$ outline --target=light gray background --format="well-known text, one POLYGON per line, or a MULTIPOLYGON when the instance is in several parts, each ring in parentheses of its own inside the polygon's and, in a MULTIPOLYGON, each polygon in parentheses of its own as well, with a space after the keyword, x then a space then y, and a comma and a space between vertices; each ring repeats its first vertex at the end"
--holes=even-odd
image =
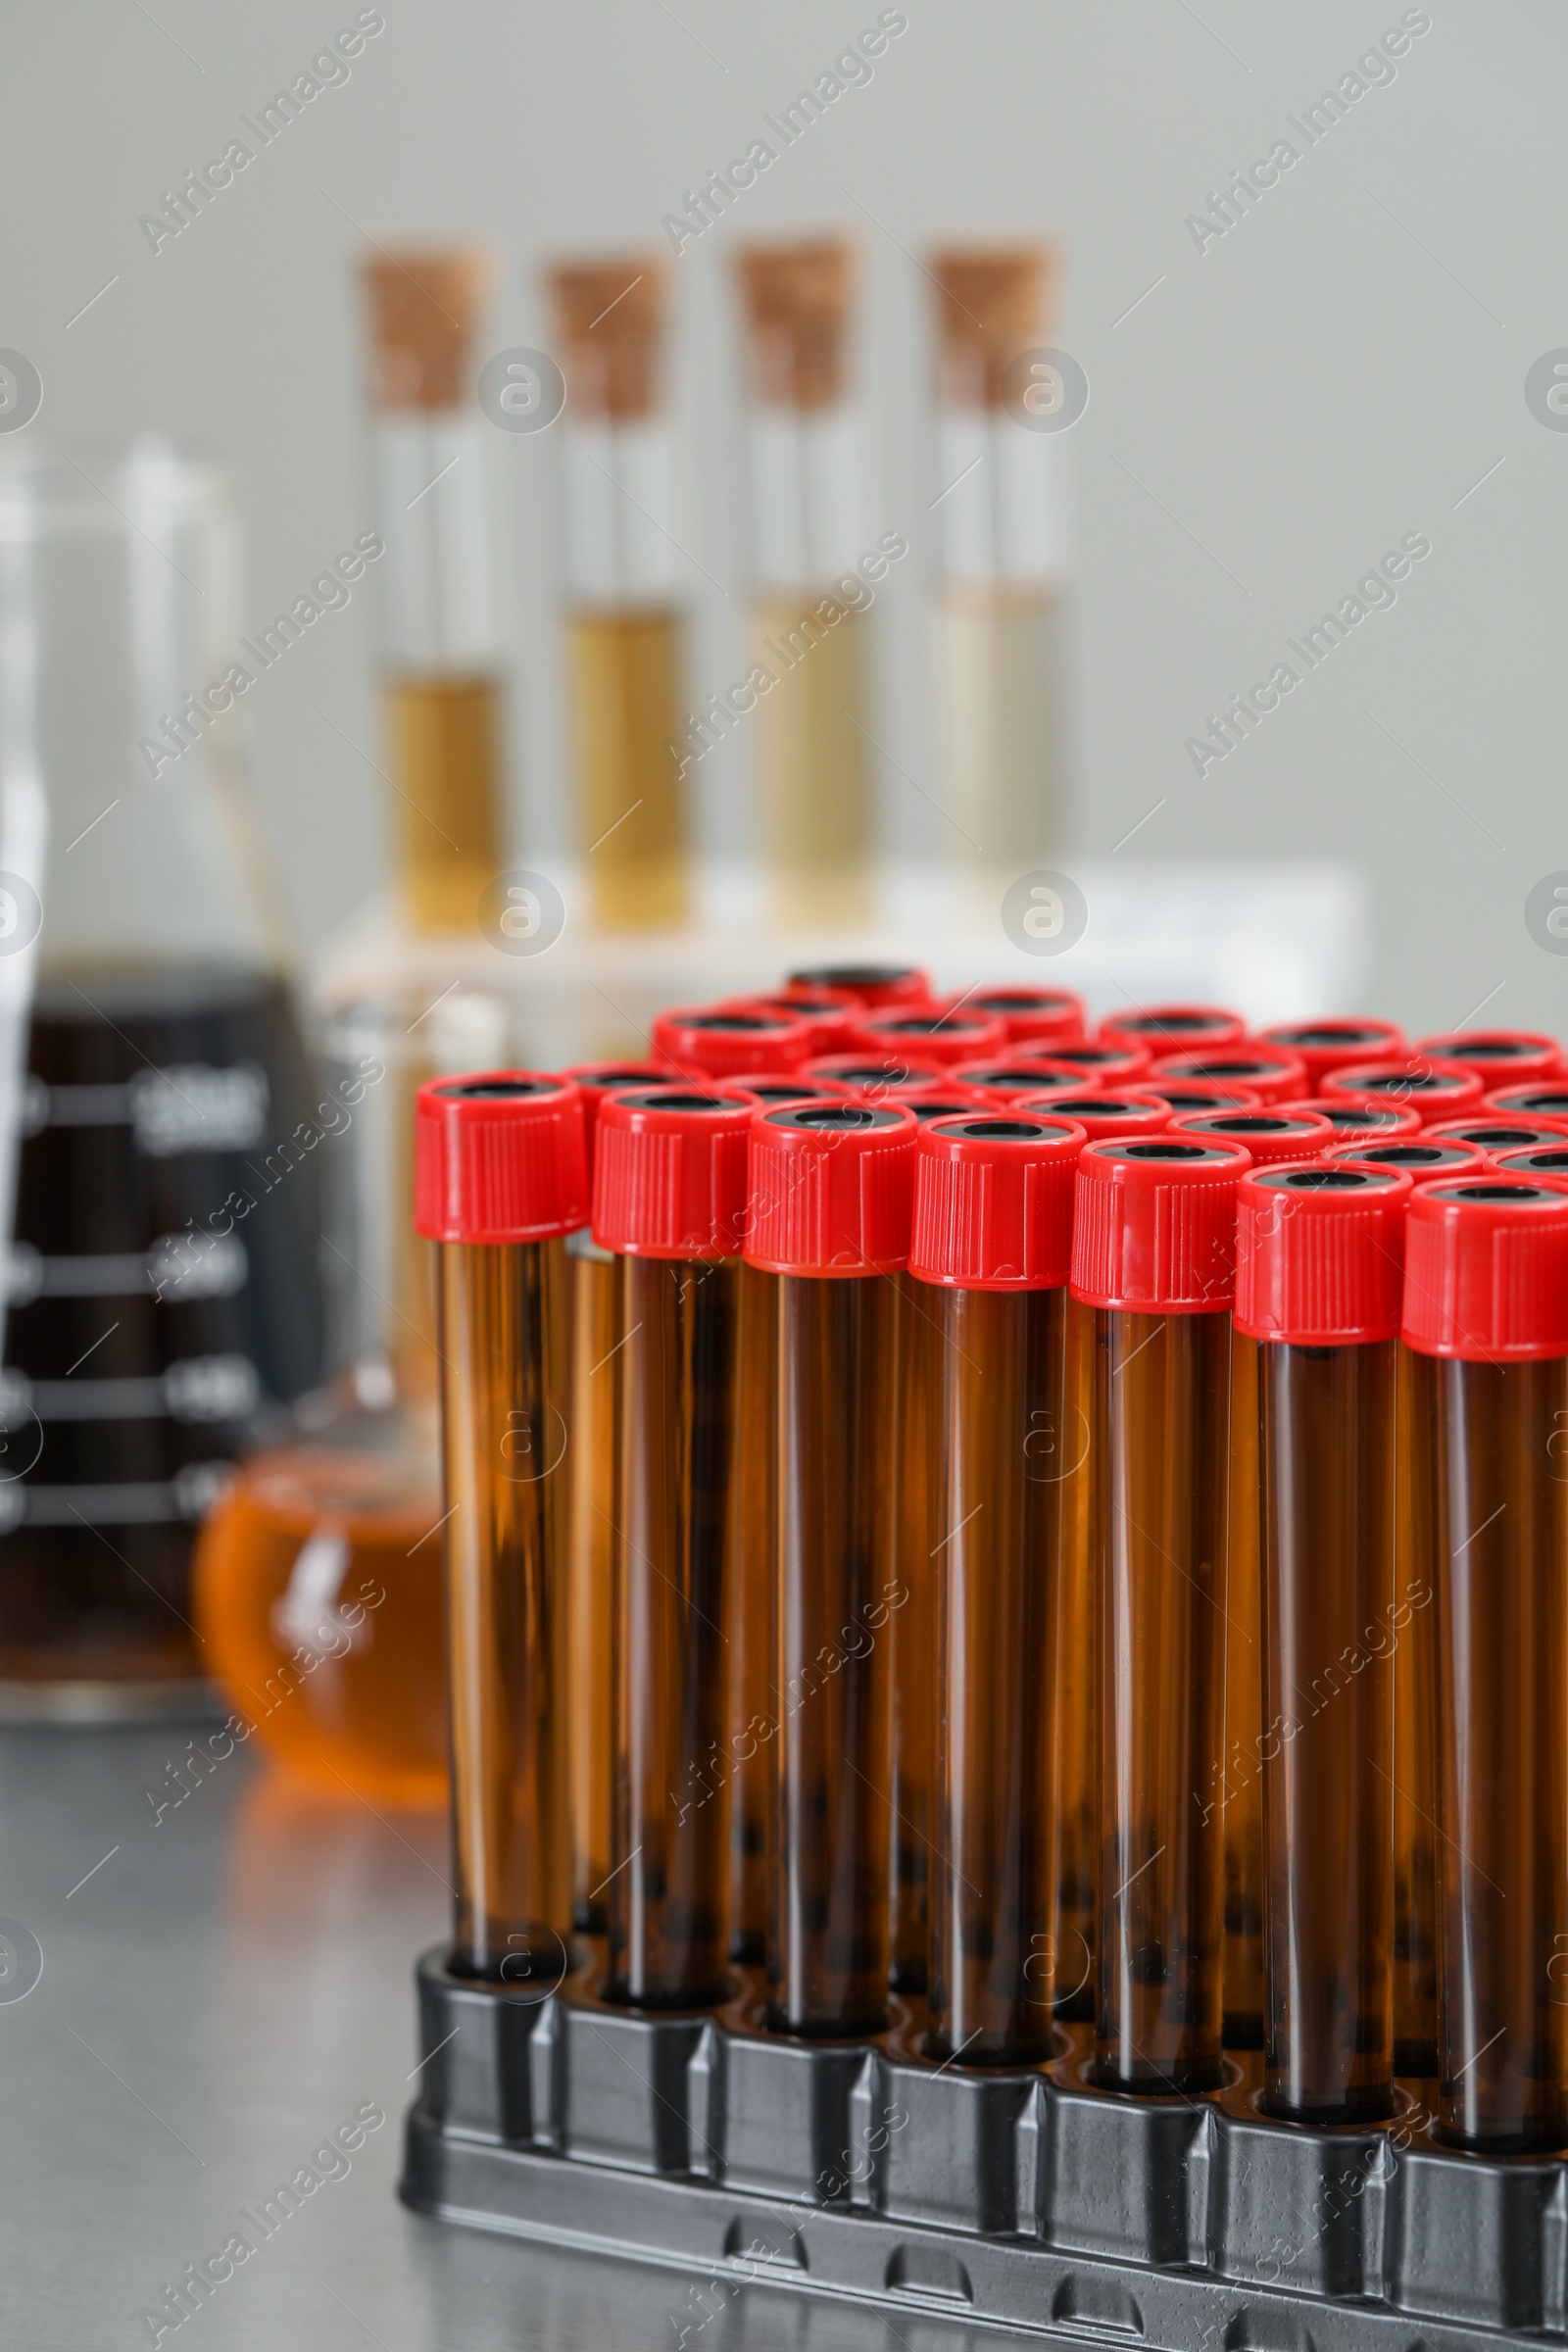
MULTIPOLYGON (((911 258, 942 232, 1046 227, 1067 251, 1061 340, 1087 367, 1094 396, 1074 438, 1080 486, 1079 765, 1068 851, 1106 853, 1159 801, 1128 856, 1322 853, 1364 859, 1374 877, 1379 955, 1368 1002, 1424 1028, 1484 1019, 1557 1024, 1568 968, 1532 944, 1522 916, 1530 886, 1568 859, 1560 786, 1568 439, 1536 423, 1522 396, 1530 363, 1568 339, 1568 219, 1554 193, 1568 22, 1547 0, 1431 0, 1432 29, 1242 223, 1200 256, 1183 222, 1228 171, 1260 155, 1402 10, 1321 0, 1310 10, 1187 0, 908 0, 909 31, 673 270, 697 686, 735 676, 745 529, 726 253, 737 234, 849 222, 861 234, 869 287, 864 368, 878 472, 869 507, 914 544, 882 597, 878 715, 886 839, 905 852, 936 849, 920 615, 937 524, 928 395, 930 288, 911 258), (1199 782, 1182 746, 1225 693, 1250 684, 1403 532, 1431 536, 1433 557, 1243 749, 1199 782)), ((1 334, 42 369, 47 427, 106 433, 155 425, 231 451, 243 468, 253 524, 248 618, 263 621, 371 520, 351 263, 362 241, 485 236, 501 267, 488 348, 549 342, 539 270, 556 252, 657 242, 661 218, 877 17, 876 0, 799 0, 788 10, 643 0, 546 9, 496 0, 385 0, 386 31, 187 231, 154 258, 136 220, 354 17, 352 0, 276 0, 264 11, 197 0, 84 0, 13 14, 0 119, 9 259, 1 334)), ((303 929, 316 947, 385 876, 382 784, 319 714, 379 760, 370 597, 327 617, 250 697, 261 806, 303 929)), ((561 568, 556 438, 493 436, 514 685, 514 848, 566 838, 551 617, 561 568)), ((746 843, 741 757, 716 755, 697 770, 708 845, 746 843)))

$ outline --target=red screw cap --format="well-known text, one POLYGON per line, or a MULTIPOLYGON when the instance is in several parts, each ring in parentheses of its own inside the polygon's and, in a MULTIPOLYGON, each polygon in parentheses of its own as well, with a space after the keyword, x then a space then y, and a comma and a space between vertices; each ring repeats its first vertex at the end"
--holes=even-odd
POLYGON ((982 1091, 952 1083, 935 1081, 923 1087, 903 1092, 895 1099, 910 1110, 921 1127, 938 1118, 962 1116, 1000 1106, 982 1091))
POLYGON ((790 1067, 807 1060, 813 1035, 808 1021, 786 1014, 715 1005, 673 1008, 660 1015, 654 1025, 651 1042, 662 1064, 686 1076, 712 1079, 743 1076, 750 1071, 790 1067))
POLYGON ((858 1051, 813 1057, 804 1065, 807 1076, 836 1082, 853 1094, 876 1101, 889 1098, 902 1101, 934 1084, 947 1086, 950 1073, 936 1059, 907 1056, 895 1050, 880 1053, 864 1048, 858 1051))
POLYGON ((1473 1170, 1485 1169, 1490 1163, 1489 1155, 1475 1145, 1451 1139, 1440 1140, 1432 1129, 1393 1141, 1338 1139, 1322 1155, 1324 1163, 1391 1168, 1404 1172, 1414 1186, 1431 1181, 1450 1181, 1473 1170))
POLYGON ((1284 1102, 1279 1107, 1293 1111, 1315 1111, 1327 1117, 1340 1139, 1395 1140, 1419 1133, 1422 1124, 1419 1112, 1408 1106, 1378 1102, 1358 1102, 1346 1098, 1322 1096, 1284 1102))
POLYGON ((749 1129, 759 1107, 756 1099, 739 1089, 712 1092, 656 1089, 612 1095, 601 1113, 594 1192, 593 1233, 597 1245, 610 1251, 664 1259, 718 1259, 739 1254, 746 1216, 749 1129))
POLYGON ((1202 1049, 1216 1049, 1244 1042, 1250 1032, 1244 1016, 1228 1008, 1191 1004, 1170 1004, 1137 1008, 1108 1016, 1100 1023, 1096 1041, 1103 1045, 1140 1047, 1153 1055, 1202 1049))
POLYGON ((858 1002, 844 991, 801 989, 770 995, 741 996, 725 1000, 721 1010, 755 1011, 807 1021, 810 1033, 809 1055, 833 1053, 849 1042, 861 1015, 858 1002))
POLYGON ((862 1020, 855 1041, 874 1054, 906 1054, 950 1069, 963 1061, 999 1055, 1006 1043, 1003 1024, 999 1018, 970 1011, 966 1004, 960 1010, 932 1005, 915 1010, 893 1011, 862 1020))
POLYGON ((1081 1042, 1085 1034, 1086 1014, 1082 999, 1070 992, 1036 987, 1006 985, 974 993, 964 1001, 978 1012, 1003 1019, 1009 1049, 1028 1045, 1043 1051, 1081 1042))
POLYGON ((750 1143, 747 1262, 765 1271, 819 1277, 859 1277, 901 1270, 907 1260, 912 1207, 916 1120, 904 1106, 850 1101, 801 1104, 754 1114, 750 1143))
POLYGON ((1205 1312, 1229 1308, 1234 1292, 1235 1189, 1251 1162, 1242 1146, 1164 1137, 1087 1144, 1079 1160, 1071 1271, 1071 1295, 1091 1306, 1152 1312, 1205 1312))
POLYGON ((1552 1143, 1497 1154, 1492 1161, 1497 1172, 1549 1186, 1568 1183, 1568 1135, 1552 1143))
POLYGON ((1487 1087, 1548 1079, 1564 1071, 1563 1049, 1556 1040, 1544 1034, 1518 1030, 1488 1030, 1441 1034, 1419 1040, 1414 1052, 1423 1055, 1458 1063, 1476 1073, 1487 1087))
POLYGON ((582 1091, 571 1079, 535 1072, 510 1071, 434 1080, 419 1087, 416 1101, 415 1228, 422 1237, 441 1242, 505 1245, 542 1241, 577 1230, 588 1221, 588 1188, 582 1091))
POLYGON ((1419 1353, 1494 1364, 1568 1355, 1568 1191, 1489 1170, 1483 1174, 1416 1189, 1407 1216, 1403 1338, 1419 1353))
POLYGON ((830 1078, 814 1075, 808 1068, 795 1072, 784 1070, 747 1073, 740 1085, 745 1093, 770 1107, 801 1101, 847 1099, 856 1091, 830 1078))
POLYGON ((1249 1152, 1255 1167, 1317 1157, 1335 1141, 1335 1129, 1321 1113, 1261 1106, 1250 1109, 1181 1114, 1171 1120, 1168 1133, 1240 1143, 1249 1152))
POLYGON ((1142 1095, 1153 1096, 1164 1102, 1174 1115, 1189 1111, 1255 1107, 1263 1100, 1253 1089, 1236 1082, 1221 1082, 1192 1078, 1173 1080, 1146 1073, 1137 1080, 1137 1091, 1142 1095))
POLYGON ((1259 1033, 1259 1042, 1296 1054, 1305 1066, 1307 1095, 1319 1093, 1324 1078, 1336 1069, 1351 1064, 1396 1057, 1405 1051, 1405 1036, 1396 1025, 1373 1018, 1346 1018, 1275 1025, 1259 1033))
POLYGON ((1405 1208, 1411 1193, 1410 1178, 1399 1170, 1346 1161, 1330 1165, 1263 1168, 1245 1176, 1237 1191, 1235 1321, 1238 1330, 1254 1339, 1298 1346, 1336 1346, 1393 1339, 1399 1331, 1405 1208))
POLYGON ((1290 1102, 1308 1093, 1303 1065, 1298 1057, 1278 1048, 1255 1044, 1168 1054, 1160 1058, 1150 1075, 1162 1079, 1198 1078, 1238 1082, 1252 1089, 1265 1103, 1290 1102))
POLYGON ((1491 1091, 1483 1099, 1482 1109, 1534 1118, 1552 1119, 1568 1116, 1568 1079, 1516 1085, 1491 1091))
POLYGON ((789 974, 784 995, 802 991, 812 994, 827 990, 846 995, 865 1009, 880 1009, 902 1004, 924 1004, 932 995, 929 977, 920 967, 877 964, 843 964, 800 969, 789 974))
POLYGON ((918 1142, 909 1272, 923 1282, 960 1288, 1011 1291, 1061 1287, 1070 1271, 1076 1164, 1085 1141, 1084 1129, 1071 1122, 1046 1117, 1024 1117, 1008 1109, 951 1118, 922 1126, 918 1142))
POLYGON ((1500 1153, 1546 1146, 1568 1138, 1568 1118, 1532 1119, 1514 1114, 1488 1111, 1484 1104, 1475 1114, 1453 1120, 1436 1122, 1423 1132, 1429 1139, 1471 1142, 1494 1159, 1500 1153))
POLYGON ((1079 1093, 1068 1091, 1014 1099, 1011 1106, 1014 1111, 1070 1120, 1083 1128, 1088 1141, 1119 1140, 1162 1132, 1170 1122, 1170 1105, 1153 1094, 1107 1090, 1079 1093))
POLYGON ((1021 1095, 1057 1091, 1084 1092, 1086 1081, 1080 1071, 1021 1056, 961 1062, 953 1067, 952 1078, 991 1101, 1009 1101, 1021 1095))
POLYGON ((608 1093, 632 1088, 669 1087, 682 1083, 678 1078, 651 1061, 596 1061, 569 1068, 561 1074, 574 1081, 581 1089, 590 1199, 592 1195, 595 1147, 599 1113, 608 1093))
POLYGON ((1348 1065, 1330 1074, 1322 1083, 1325 1098, 1405 1105, 1416 1109, 1423 1125, 1454 1117, 1482 1100, 1483 1080, 1457 1062, 1433 1059, 1418 1053, 1384 1061, 1348 1065))
POLYGON ((1080 1087, 1091 1084, 1131 1087, 1150 1069, 1152 1057, 1149 1048, 1132 1042, 1125 1045, 1097 1042, 1071 1047, 1054 1048, 1028 1056, 1040 1070, 1075 1078, 1080 1087))

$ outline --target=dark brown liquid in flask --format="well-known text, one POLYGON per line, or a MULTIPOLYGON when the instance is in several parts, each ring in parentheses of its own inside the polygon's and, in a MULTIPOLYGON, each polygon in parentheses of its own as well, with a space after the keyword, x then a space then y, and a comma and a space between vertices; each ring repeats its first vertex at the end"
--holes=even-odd
POLYGON ((17 1226, 18 1264, 7 1334, 9 1364, 0 1551, 0 1679, 149 1686, 202 1673, 189 1618, 192 1533, 270 1402, 294 1398, 318 1380, 321 1356, 317 1146, 329 1151, 341 1104, 318 1116, 296 1016, 284 984, 256 972, 195 966, 57 976, 40 984, 31 1030, 28 1134, 22 1152, 17 1226))

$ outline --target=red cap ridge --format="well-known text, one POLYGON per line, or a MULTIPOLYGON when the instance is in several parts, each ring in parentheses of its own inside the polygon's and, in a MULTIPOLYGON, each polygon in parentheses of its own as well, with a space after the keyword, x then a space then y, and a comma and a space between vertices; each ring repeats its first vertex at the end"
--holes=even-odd
POLYGON ((859 1277, 902 1270, 908 1254, 917 1123, 903 1105, 848 1102, 800 1104, 757 1113, 751 1127, 746 1262, 766 1271, 819 1277, 859 1277))
POLYGON ((740 1077, 752 1070, 787 1068, 805 1061, 810 1052, 812 1033, 809 1022, 786 1014, 716 1005, 676 1007, 658 1016, 651 1035, 655 1054, 664 1066, 690 1078, 716 1079, 740 1077))
POLYGON ((507 1071, 437 1079, 419 1086, 416 1100, 415 1228, 422 1237, 439 1242, 495 1245, 524 1244, 554 1238, 581 1228, 588 1220, 588 1188, 582 1090, 569 1078, 529 1071, 507 1071))
POLYGON ((1009 1105, 923 1125, 918 1140, 909 1273, 922 1281, 952 1287, 1004 1291, 1056 1288, 1067 1282, 1071 1259, 1075 1171, 1086 1134, 1075 1123, 1047 1116, 1022 1117, 1009 1105))
POLYGON ((1496 1363, 1538 1360, 1568 1354, 1568 1190, 1532 1183, 1490 1169, 1473 1177, 1417 1188, 1407 1216, 1403 1338, 1418 1352, 1451 1359, 1496 1363))
POLYGON ((1336 1130, 1322 1113, 1261 1105, 1254 1108, 1182 1114, 1171 1119, 1168 1133, 1241 1144, 1249 1152, 1255 1168, 1291 1160, 1317 1158, 1336 1139, 1336 1130))
POLYGON ((1458 1063, 1476 1073, 1487 1087, 1547 1080, 1564 1072, 1563 1049, 1558 1041, 1543 1033, 1502 1029, 1446 1033, 1419 1040, 1414 1051, 1422 1055, 1458 1063))
POLYGON ((1298 1057, 1280 1049, 1255 1042, 1231 1047, 1206 1049, 1163 1055, 1150 1074, 1160 1079, 1188 1077, 1237 1081, 1252 1089, 1265 1103, 1285 1102, 1307 1094, 1304 1066, 1298 1057))
POLYGON ((1071 1275, 1072 1297, 1091 1306, 1149 1312, 1203 1312, 1229 1309, 1233 1293, 1236 1185, 1250 1166, 1250 1154, 1241 1146, 1161 1137, 1087 1144, 1079 1160, 1071 1275))
POLYGON ((594 1191, 593 1236, 599 1248, 623 1254, 681 1260, 715 1260, 739 1254, 746 1218, 749 1130, 759 1108, 757 1099, 739 1089, 701 1092, 658 1089, 611 1096, 601 1113, 594 1191))
POLYGON ((1245 1017, 1229 1008, 1192 1004, 1169 1004, 1130 1009, 1102 1019, 1097 1035, 1097 1043, 1140 1047, 1152 1055, 1190 1051, 1217 1049, 1246 1041, 1250 1033, 1245 1017))
POLYGON ((1086 1012, 1082 999, 1072 993, 1033 986, 1002 984, 993 989, 977 991, 964 1001, 977 1011, 1004 1020, 1008 1050, 1015 1050, 1027 1044, 1043 1051, 1054 1046, 1080 1043, 1086 1032, 1086 1012))
POLYGON ((1238 1330, 1259 1341, 1309 1347, 1362 1344, 1393 1339, 1399 1333, 1405 1209, 1411 1194, 1410 1178, 1397 1169, 1344 1161, 1310 1167, 1275 1167, 1255 1170, 1244 1178, 1237 1191, 1235 1322, 1238 1330))
POLYGON ((1351 1064, 1396 1057, 1406 1050, 1403 1032, 1396 1025, 1379 1019, 1347 1017, 1275 1025, 1259 1033, 1258 1042, 1292 1053, 1302 1061, 1306 1074, 1305 1096, 1320 1092, 1323 1079, 1334 1070, 1351 1064))
POLYGON ((574 1081, 582 1089, 582 1107, 590 1200, 592 1196, 596 1135, 599 1112, 608 1093, 636 1087, 667 1087, 681 1084, 680 1078, 652 1061, 597 1061, 573 1066, 560 1074, 574 1081))
POLYGON ((1070 1091, 1014 1099, 1010 1106, 1014 1111, 1072 1121, 1083 1128, 1087 1141, 1118 1140, 1163 1132, 1171 1120, 1170 1105, 1154 1094, 1124 1092, 1108 1088, 1076 1093, 1070 1091))

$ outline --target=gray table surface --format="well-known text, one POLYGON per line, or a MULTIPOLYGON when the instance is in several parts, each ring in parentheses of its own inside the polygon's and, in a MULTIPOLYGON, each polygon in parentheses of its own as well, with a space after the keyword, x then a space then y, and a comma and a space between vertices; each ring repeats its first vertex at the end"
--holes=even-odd
POLYGON ((0 1921, 20 1923, 42 1947, 42 1975, 24 1998, 0 1998, 0 2069, 6 2128, 0 2137, 0 2345, 89 2352, 155 2341, 144 2318, 186 2268, 217 2254, 268 2195, 362 2108, 385 2113, 339 2178, 327 2178, 178 2328, 164 2313, 162 2344, 266 2352, 462 2351, 727 2352, 733 2345, 799 2352, 951 2352, 999 2337, 913 2312, 894 2319, 765 2286, 707 2296, 678 2274, 446 2227, 408 2213, 394 2195, 415 2054, 412 1960, 443 1934, 449 1904, 444 1826, 303 1793, 238 1751, 156 1820, 147 1790, 167 1798, 191 1726, 95 1732, 0 1731, 0 1921))

